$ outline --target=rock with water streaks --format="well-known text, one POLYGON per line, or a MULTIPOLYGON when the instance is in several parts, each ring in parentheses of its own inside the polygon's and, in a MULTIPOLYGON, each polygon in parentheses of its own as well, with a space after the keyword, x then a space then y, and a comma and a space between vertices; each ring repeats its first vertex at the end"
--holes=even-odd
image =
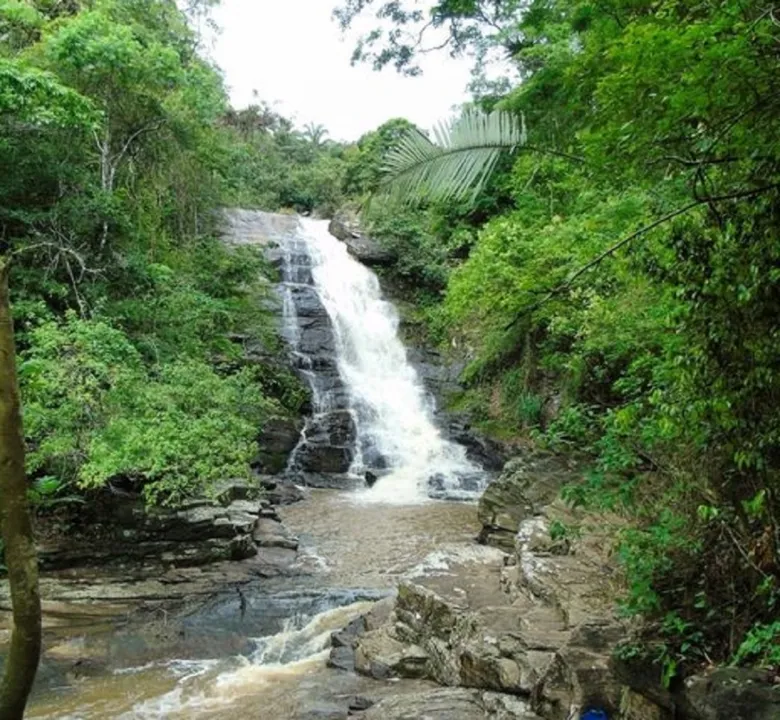
POLYGON ((285 416, 274 416, 266 420, 257 439, 259 450, 251 465, 260 473, 273 475, 281 472, 286 466, 291 453, 298 443, 303 425, 302 419, 285 416))

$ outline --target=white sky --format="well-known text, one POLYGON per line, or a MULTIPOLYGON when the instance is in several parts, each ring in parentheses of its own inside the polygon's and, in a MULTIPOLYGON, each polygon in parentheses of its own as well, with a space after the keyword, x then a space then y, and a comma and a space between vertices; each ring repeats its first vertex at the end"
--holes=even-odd
POLYGON ((424 59, 422 78, 401 77, 390 67, 378 74, 367 65, 351 67, 350 58, 356 35, 343 36, 337 22, 331 18, 332 9, 340 0, 222 0, 222 5, 214 14, 221 31, 211 54, 225 73, 233 104, 242 108, 253 101, 252 91, 257 90, 259 99, 275 105, 277 111, 293 119, 299 127, 311 121, 326 126, 333 140, 354 140, 392 117, 405 117, 426 129, 449 116, 453 107, 467 100, 466 86, 469 80, 468 62, 450 58, 446 53, 434 53, 424 59))

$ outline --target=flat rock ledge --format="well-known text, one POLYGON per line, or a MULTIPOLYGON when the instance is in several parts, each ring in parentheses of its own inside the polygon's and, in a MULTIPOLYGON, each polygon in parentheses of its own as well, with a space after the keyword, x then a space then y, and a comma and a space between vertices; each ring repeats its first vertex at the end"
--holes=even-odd
POLYGON ((441 689, 386 698, 361 716, 370 720, 412 718, 477 718, 573 720, 590 708, 604 710, 611 720, 767 720, 780 718, 780 688, 755 673, 723 669, 706 676, 690 678, 675 696, 662 689, 658 667, 636 666, 615 659, 615 647, 629 635, 629 629, 613 612, 620 579, 609 551, 617 518, 578 515, 556 499, 562 484, 570 480, 577 467, 553 456, 543 455, 510 462, 504 472, 486 491, 478 511, 483 524, 482 551, 433 564, 424 577, 413 577, 399 584, 397 596, 381 601, 372 611, 334 636, 330 665, 381 680, 400 678, 434 681, 441 689), (562 538, 553 528, 578 527, 578 531, 562 538))
MULTIPOLYGON (((286 504, 303 498, 303 491, 276 478, 259 478, 256 482, 228 481, 219 488, 213 499, 192 500, 175 509, 145 509, 142 503, 131 498, 112 499, 95 517, 91 517, 66 537, 56 536, 41 544, 39 549, 42 571, 40 582, 45 629, 102 627, 125 623, 130 616, 142 623, 145 611, 157 613, 208 599, 223 591, 260 579, 296 575, 298 541, 283 525, 273 503, 286 504)), ((11 623, 11 606, 8 583, 0 579, 0 643, 11 623)))

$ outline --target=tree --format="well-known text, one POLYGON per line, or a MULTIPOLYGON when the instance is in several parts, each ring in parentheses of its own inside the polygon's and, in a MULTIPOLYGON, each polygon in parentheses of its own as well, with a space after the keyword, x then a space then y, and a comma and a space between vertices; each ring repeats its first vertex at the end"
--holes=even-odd
MULTIPOLYGON (((103 113, 103 125, 94 131, 94 143, 98 153, 100 173, 100 187, 107 205, 111 205, 120 169, 154 135, 160 132, 169 120, 169 98, 184 84, 186 76, 183 59, 193 54, 193 41, 184 27, 175 36, 179 42, 172 43, 165 35, 183 22, 166 3, 153 3, 138 18, 131 3, 125 7, 108 0, 96 4, 95 9, 81 12, 65 23, 56 25, 53 33, 45 37, 39 52, 51 69, 66 83, 94 100, 103 113)), ((102 248, 108 239, 109 217, 103 219, 100 243, 102 248)))
POLYGON ((511 153, 526 145, 525 128, 518 118, 507 112, 497 111, 487 114, 469 107, 460 117, 449 123, 442 123, 435 131, 436 143, 416 128, 407 129, 385 156, 386 189, 408 200, 432 197, 445 200, 462 199, 469 195, 475 196, 485 184, 503 152, 511 153))
POLYGON ((523 44, 525 38, 518 25, 521 11, 527 4, 519 0, 441 0, 429 4, 427 13, 415 2, 360 0, 345 0, 343 5, 335 10, 334 14, 344 30, 350 28, 356 19, 376 6, 377 27, 361 37, 353 53, 352 63, 369 62, 378 70, 390 65, 405 75, 414 76, 422 72, 419 61, 421 55, 440 50, 447 50, 451 56, 474 55, 474 72, 478 84, 485 82, 483 72, 486 61, 494 55, 511 58, 523 44))
POLYGON ((28 502, 28 487, 25 470, 25 452, 16 364, 15 346, 8 287, 9 260, 0 257, 0 521, 10 584, 13 609, 13 632, 0 694, 0 717, 4 720, 21 720, 37 670, 41 647, 41 609, 38 581, 37 558, 28 502))
POLYGON ((304 127, 304 137, 316 147, 314 148, 319 148, 329 133, 323 124, 309 123, 304 127))

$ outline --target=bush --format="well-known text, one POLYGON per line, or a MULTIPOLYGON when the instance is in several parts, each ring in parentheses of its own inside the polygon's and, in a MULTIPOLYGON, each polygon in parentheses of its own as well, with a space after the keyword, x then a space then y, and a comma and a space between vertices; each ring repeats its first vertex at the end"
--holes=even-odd
POLYGON ((149 502, 174 503, 186 497, 206 493, 213 481, 247 474, 250 461, 257 450, 255 441, 263 418, 272 408, 249 369, 224 377, 200 360, 177 361, 145 368, 140 355, 124 333, 101 320, 81 320, 71 313, 63 322, 45 322, 30 333, 30 347, 21 357, 20 374, 25 410, 25 425, 30 447, 27 466, 32 475, 49 475, 78 489, 94 489, 120 477, 138 483, 149 502))

